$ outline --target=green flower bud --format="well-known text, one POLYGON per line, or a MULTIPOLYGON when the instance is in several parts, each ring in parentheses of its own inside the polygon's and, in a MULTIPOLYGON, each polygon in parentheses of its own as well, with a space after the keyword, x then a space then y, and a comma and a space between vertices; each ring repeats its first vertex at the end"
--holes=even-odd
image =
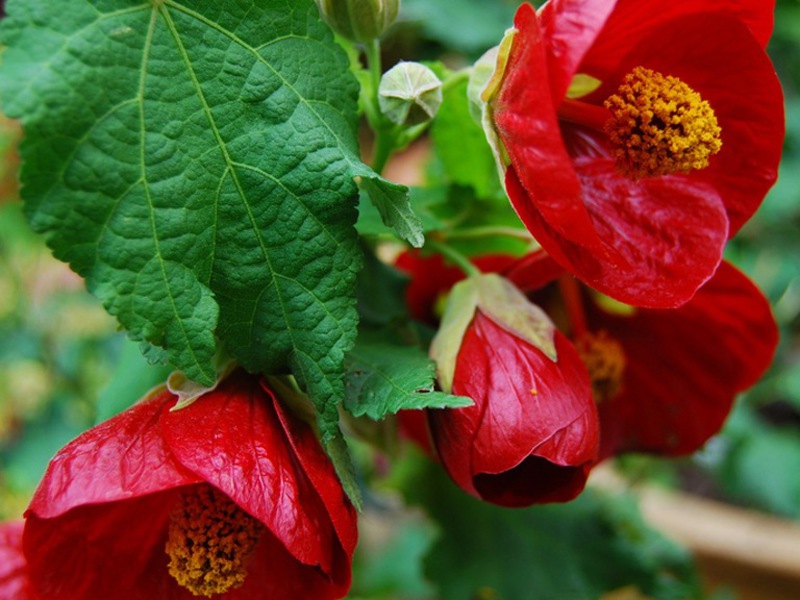
POLYGON ((382 113, 392 122, 403 125, 416 125, 427 122, 434 117, 443 101, 442 83, 432 70, 418 63, 412 62, 400 62, 384 74, 379 85, 378 94, 379 105, 382 113))
POLYGON ((315 0, 322 17, 335 32, 349 40, 364 43, 369 42, 381 36, 395 20, 398 14, 400 0, 315 0))

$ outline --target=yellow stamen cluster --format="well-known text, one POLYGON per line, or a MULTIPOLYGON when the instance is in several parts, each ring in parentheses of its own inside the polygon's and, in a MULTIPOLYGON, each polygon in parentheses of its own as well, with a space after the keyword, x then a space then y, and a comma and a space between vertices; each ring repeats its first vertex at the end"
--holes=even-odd
POLYGON ((713 109, 700 95, 680 79, 664 75, 643 67, 636 67, 624 80, 617 93, 609 97, 604 104, 613 117, 607 122, 605 129, 615 150, 617 166, 623 174, 634 179, 676 173, 686 173, 709 166, 709 157, 721 149, 720 129, 713 109))
POLYGON ((621 343, 609 335, 607 331, 601 330, 596 332, 582 334, 575 342, 575 346, 589 373, 594 401, 599 404, 612 398, 621 391, 626 362, 625 354, 621 343))
POLYGON ((198 485, 187 489, 171 514, 167 540, 165 550, 170 559, 168 567, 170 575, 182 586, 196 596, 210 596, 223 593, 244 583, 250 558, 263 531, 264 525, 239 507, 223 493, 208 485, 198 485))

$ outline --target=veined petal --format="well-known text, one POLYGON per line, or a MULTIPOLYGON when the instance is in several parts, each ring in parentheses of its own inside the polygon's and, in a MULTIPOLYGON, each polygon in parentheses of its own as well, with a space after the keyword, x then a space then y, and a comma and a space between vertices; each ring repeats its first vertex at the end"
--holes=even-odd
POLYGON ((273 395, 265 393, 256 377, 244 377, 234 374, 221 384, 216 391, 205 396, 186 409, 165 414, 162 421, 164 437, 176 459, 185 468, 222 491, 244 510, 263 523, 297 560, 306 565, 318 565, 328 575, 332 574, 334 550, 339 543, 329 515, 317 492, 298 463, 286 432, 276 412, 273 395))
MULTIPOLYGON (((579 161, 575 165, 584 183, 584 199, 592 217, 595 229, 622 260, 613 262, 559 236, 540 215, 533 211, 525 214, 524 222, 533 235, 555 260, 589 285, 620 301, 638 306, 673 307, 684 304, 711 275, 720 261, 727 236, 727 220, 722 202, 713 189, 704 184, 692 184, 680 176, 663 177, 634 181, 624 178, 617 172, 611 159, 599 157, 579 161)), ((509 169, 506 185, 511 193, 525 193, 509 169)))
POLYGON ((83 506, 131 499, 173 488, 200 482, 201 478, 180 466, 173 458, 165 444, 158 426, 161 414, 173 396, 166 392, 144 400, 122 413, 82 434, 59 451, 51 461, 40 485, 33 497, 27 513, 42 518, 54 518, 72 509, 83 506))
POLYGON ((605 329, 622 344, 627 358, 626 370, 619 395, 600 405, 602 432, 602 456, 632 450, 672 455, 687 454, 697 449, 718 431, 729 412, 736 394, 753 384, 770 365, 777 343, 777 329, 767 301, 756 287, 741 273, 727 263, 723 263, 713 278, 684 306, 670 311, 640 309, 628 316, 612 315, 594 306, 589 319, 592 329, 605 329))

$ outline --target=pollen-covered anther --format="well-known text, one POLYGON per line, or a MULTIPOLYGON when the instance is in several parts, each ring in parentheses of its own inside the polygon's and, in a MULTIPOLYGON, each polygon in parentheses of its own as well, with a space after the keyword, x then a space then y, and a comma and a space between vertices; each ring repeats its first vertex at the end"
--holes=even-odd
POLYGON ((599 404, 612 398, 621 391, 626 362, 624 350, 621 343, 609 335, 607 331, 602 330, 595 332, 581 334, 574 343, 580 357, 586 366, 589 373, 593 396, 596 403, 599 404))
POLYGON ((165 550, 170 559, 168 569, 171 576, 183 587, 189 590, 193 595, 210 597, 241 586, 245 580, 249 560, 264 529, 264 525, 239 507, 223 493, 208 485, 198 485, 187 489, 171 513, 165 550))
POLYGON ((625 77, 616 94, 611 95, 604 104, 613 117, 606 123, 605 129, 614 148, 618 169, 625 175, 634 179, 677 173, 686 173, 707 167, 711 156, 719 152, 722 145, 720 128, 712 106, 678 77, 666 76, 645 67, 637 67, 625 77))

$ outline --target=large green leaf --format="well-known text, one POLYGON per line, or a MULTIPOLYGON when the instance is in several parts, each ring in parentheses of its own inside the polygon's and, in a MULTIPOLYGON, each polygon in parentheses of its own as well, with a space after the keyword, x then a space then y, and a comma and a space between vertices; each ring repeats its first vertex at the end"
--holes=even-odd
POLYGON ((311 0, 174 1, 170 0, 11 0, 2 26, 3 62, 0 77, 3 111, 24 121, 22 178, 27 214, 35 229, 44 232, 56 256, 70 263, 134 339, 164 348, 171 363, 199 382, 209 384, 215 377, 212 359, 220 344, 251 371, 293 371, 308 389, 320 410, 324 434, 335 438, 336 405, 343 395, 343 357, 356 338, 355 277, 361 260, 355 231, 356 175, 394 190, 359 160, 356 138, 358 84, 311 0))

